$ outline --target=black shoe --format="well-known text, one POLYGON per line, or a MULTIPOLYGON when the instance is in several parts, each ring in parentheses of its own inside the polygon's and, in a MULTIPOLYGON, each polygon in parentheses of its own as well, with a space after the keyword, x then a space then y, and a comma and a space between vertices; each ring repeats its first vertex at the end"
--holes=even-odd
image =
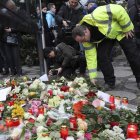
POLYGON ((11 75, 13 76, 17 74, 17 72, 15 71, 11 71, 11 75))
POLYGON ((115 88, 115 84, 109 84, 105 83, 104 85, 104 89, 105 91, 112 90, 115 88))
POLYGON ((1 68, 0 71, 1 75, 3 72, 3 70, 1 68))
POLYGON ((8 75, 9 73, 9 71, 5 71, 1 74, 4 75, 8 75))
POLYGON ((140 89, 140 82, 137 83, 137 88, 140 89))

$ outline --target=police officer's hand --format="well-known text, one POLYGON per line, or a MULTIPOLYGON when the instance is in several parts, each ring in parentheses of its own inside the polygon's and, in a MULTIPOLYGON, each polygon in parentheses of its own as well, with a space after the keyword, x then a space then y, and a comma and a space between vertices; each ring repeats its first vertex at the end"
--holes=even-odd
POLYGON ((58 75, 62 72, 62 68, 61 67, 57 69, 58 73, 56 74, 58 75))
POLYGON ((92 79, 90 80, 93 85, 96 85, 97 80, 96 79, 92 79))
POLYGON ((129 37, 132 38, 134 37, 134 31, 132 30, 127 32, 126 31, 125 35, 128 40, 129 37))

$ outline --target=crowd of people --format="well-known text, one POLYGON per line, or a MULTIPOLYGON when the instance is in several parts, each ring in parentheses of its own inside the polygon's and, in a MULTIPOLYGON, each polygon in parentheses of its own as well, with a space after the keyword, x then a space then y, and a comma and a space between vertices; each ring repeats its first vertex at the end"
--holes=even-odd
MULTIPOLYGON (((112 5, 110 0, 106 0, 101 6, 97 0, 87 0, 84 6, 79 0, 69 0, 63 3, 61 7, 58 10, 55 3, 50 3, 49 2, 47 6, 46 3, 42 3, 41 6, 37 6, 36 10, 37 16, 38 33, 37 36, 38 43, 41 42, 42 28, 43 25, 44 32, 45 48, 39 48, 43 52, 39 55, 41 62, 45 58, 47 63, 48 73, 50 76, 54 74, 67 77, 68 79, 71 75, 75 75, 75 71, 79 68, 79 75, 85 76, 87 70, 92 83, 96 85, 97 71, 97 64, 104 76, 105 84, 105 89, 111 89, 115 88, 115 79, 114 70, 111 61, 110 56, 114 47, 114 43, 118 42, 124 52, 129 63, 133 73, 136 79, 137 86, 140 90, 140 47, 139 49, 140 41, 139 42, 140 34, 140 0, 127 0, 127 10, 118 4, 118 0, 114 0, 113 3, 117 3, 112 5)), ((4 35, 4 41, 5 47, 0 47, 0 61, 3 61, 5 63, 1 63, 0 70, 4 74, 9 74, 9 69, 12 75, 16 74, 21 75, 22 71, 20 62, 19 49, 20 39, 17 30, 11 27, 6 27, 3 29, 4 35), (13 41, 15 43, 10 43, 13 41)), ((14 8, 13 4, 9 3, 10 7, 14 8)), ((14 9, 18 10, 17 7, 14 9)))

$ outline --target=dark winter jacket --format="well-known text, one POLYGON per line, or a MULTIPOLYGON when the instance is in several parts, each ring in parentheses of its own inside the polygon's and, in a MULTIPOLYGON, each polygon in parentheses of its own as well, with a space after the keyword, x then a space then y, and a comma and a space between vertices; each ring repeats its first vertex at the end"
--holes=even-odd
POLYGON ((138 0, 128 0, 128 12, 131 19, 134 25, 135 29, 136 36, 139 36, 140 38, 140 1, 138 0))
POLYGON ((60 64, 61 62, 61 67, 63 68, 67 67, 71 67, 74 60, 78 57, 78 53, 74 48, 70 46, 65 44, 66 43, 61 42, 63 43, 58 44, 55 48, 56 55, 56 59, 57 63, 59 61, 60 64))
POLYGON ((70 2, 65 2, 61 7, 56 16, 56 21, 57 21, 59 25, 63 23, 62 22, 63 20, 68 21, 72 22, 71 23, 71 25, 75 25, 82 19, 83 15, 83 9, 81 5, 79 3, 75 9, 70 8, 69 3, 70 2))

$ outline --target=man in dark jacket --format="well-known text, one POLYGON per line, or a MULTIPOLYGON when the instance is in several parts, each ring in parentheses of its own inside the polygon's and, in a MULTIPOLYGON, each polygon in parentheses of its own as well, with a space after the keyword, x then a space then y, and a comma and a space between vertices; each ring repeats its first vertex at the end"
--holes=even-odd
POLYGON ((138 45, 140 45, 140 0, 128 0, 128 12, 131 19, 134 25, 135 29, 136 40, 138 45))
POLYGON ((65 2, 60 8, 56 16, 56 20, 58 27, 59 25, 58 29, 58 33, 57 44, 58 44, 65 41, 65 43, 74 47, 78 50, 79 48, 79 46, 74 40, 71 36, 71 32, 73 27, 77 24, 78 24, 81 19, 82 19, 83 15, 83 8, 81 4, 80 5, 79 0, 68 0, 68 2, 65 2))
POLYGON ((61 7, 56 16, 56 20, 58 21, 58 24, 62 24, 64 27, 71 26, 68 24, 75 25, 82 19, 83 15, 83 9, 79 2, 79 0, 69 0, 69 1, 64 3, 61 7))
MULTIPOLYGON (((80 55, 79 54, 74 48, 62 42, 63 43, 58 44, 55 48, 49 47, 51 48, 45 48, 44 53, 44 54, 46 58, 55 59, 55 63, 59 66, 56 67, 59 67, 54 70, 56 70, 58 75, 67 77, 67 78, 71 76, 71 74, 75 74, 74 73, 77 68, 80 68, 80 73, 81 75, 85 74, 86 66, 86 62, 85 57, 84 57, 80 55)), ((54 71, 50 70, 49 73, 50 75, 54 74, 52 72, 54 71)))

